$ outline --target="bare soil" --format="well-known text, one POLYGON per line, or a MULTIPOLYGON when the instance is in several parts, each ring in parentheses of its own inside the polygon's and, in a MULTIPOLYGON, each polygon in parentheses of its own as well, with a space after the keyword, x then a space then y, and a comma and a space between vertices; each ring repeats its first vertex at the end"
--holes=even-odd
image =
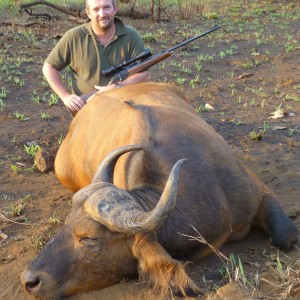
MULTIPOLYGON (((220 30, 175 52, 173 57, 152 68, 153 80, 158 81, 167 81, 181 86, 191 103, 230 145, 235 153, 277 194, 284 209, 300 229, 300 80, 299 53, 300 49, 299 8, 290 1, 260 2, 214 21, 208 18, 193 18, 188 21, 180 21, 175 15, 172 21, 157 24, 149 20, 133 20, 124 18, 124 22, 137 28, 142 35, 152 35, 155 41, 145 43, 156 52, 161 50, 209 28, 216 22, 223 26, 220 30), (272 113, 281 108, 284 117, 274 119, 272 113), (206 55, 207 59, 200 62, 199 55, 206 55), (209 104, 214 110, 204 109, 205 104, 209 104), (195 62, 202 64, 201 70, 196 67, 195 62), (258 134, 263 129, 262 137, 258 134)), ((41 67, 47 55, 61 35, 77 24, 65 18, 49 22, 37 21, 37 24, 28 27, 3 24, 0 28, 0 97, 5 105, 0 113, 0 272, 0 299, 31 299, 20 284, 20 275, 26 264, 33 259, 46 241, 53 237, 62 225, 69 210, 72 194, 61 185, 54 174, 53 168, 41 173, 34 165, 33 158, 25 152, 24 146, 34 142, 38 143, 44 151, 54 157, 61 138, 65 136, 72 118, 60 101, 54 105, 49 105, 51 91, 42 78, 41 67), (15 116, 22 113, 28 120, 22 121, 15 116), (40 104, 32 100, 40 96, 40 104), (42 113, 48 114, 50 118, 42 118, 42 113), (4 89, 8 91, 7 96, 3 96, 4 89)), ((243 288, 241 269, 236 281, 229 284, 228 274, 221 275, 225 263, 216 255, 212 255, 198 264, 187 265, 190 275, 205 292, 196 299, 254 299, 300 299, 299 272, 291 287, 292 277, 283 272, 278 272, 278 255, 285 272, 293 265, 298 271, 300 256, 299 243, 288 253, 279 252, 271 244, 268 237, 256 229, 244 241, 226 244, 221 250, 227 257, 233 252, 236 259, 240 257, 248 282, 243 288), (254 290, 255 279, 261 284, 254 290), (289 285, 292 289, 284 295, 285 290, 289 285)), ((119 283, 104 290, 74 296, 73 299, 159 299, 158 295, 137 280, 119 283)), ((33 22, 23 15, 9 15, 9 10, 3 18, 19 24, 33 22)), ((173 298, 169 295, 161 295, 162 299, 173 298)))

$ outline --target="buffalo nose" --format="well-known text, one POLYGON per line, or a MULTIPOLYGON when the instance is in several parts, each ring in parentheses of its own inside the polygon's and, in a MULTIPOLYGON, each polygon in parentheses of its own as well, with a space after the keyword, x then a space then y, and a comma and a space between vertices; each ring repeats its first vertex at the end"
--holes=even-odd
POLYGON ((37 293, 41 287, 41 281, 40 277, 29 270, 25 270, 22 274, 21 277, 21 281, 22 283, 25 287, 28 292, 33 293, 37 293))
POLYGON ((28 289, 26 290, 30 292, 37 289, 39 287, 40 283, 40 282, 39 278, 34 278, 36 279, 32 279, 32 280, 25 283, 25 288, 28 289))

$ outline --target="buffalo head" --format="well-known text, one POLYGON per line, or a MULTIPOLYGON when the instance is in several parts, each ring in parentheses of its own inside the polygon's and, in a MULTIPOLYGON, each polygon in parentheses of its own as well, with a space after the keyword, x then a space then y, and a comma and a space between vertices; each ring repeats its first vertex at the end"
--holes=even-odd
MULTIPOLYGON (((142 264, 143 273, 152 268, 147 262, 150 249, 155 249, 156 255, 161 257, 166 263, 177 264, 177 262, 172 260, 152 237, 154 231, 162 225, 174 207, 176 202, 177 188, 180 168, 185 159, 180 160, 174 165, 159 201, 154 209, 147 212, 142 207, 130 193, 125 190, 119 188, 113 184, 113 171, 118 158, 126 152, 143 149, 140 145, 130 145, 111 152, 102 162, 97 171, 91 184, 80 190, 73 196, 72 208, 61 231, 44 248, 35 260, 31 262, 21 276, 21 280, 27 291, 38 297, 50 299, 57 299, 83 291, 98 289, 111 285, 125 278, 137 274, 137 266, 142 264)), ((184 287, 176 287, 180 290, 193 285, 188 276, 184 287)), ((156 275, 151 273, 149 277, 156 275)))

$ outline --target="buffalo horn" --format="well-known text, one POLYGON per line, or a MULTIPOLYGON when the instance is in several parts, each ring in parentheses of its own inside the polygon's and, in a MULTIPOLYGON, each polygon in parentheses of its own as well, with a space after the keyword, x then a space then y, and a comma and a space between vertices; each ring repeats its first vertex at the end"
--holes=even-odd
POLYGON ((99 181, 111 183, 113 182, 113 174, 115 165, 119 157, 124 154, 131 151, 136 150, 141 150, 143 146, 136 144, 137 145, 132 144, 134 145, 129 145, 118 148, 110 152, 104 159, 101 163, 97 170, 92 182, 99 182, 99 181))
POLYGON ((141 207, 129 193, 116 187, 112 186, 105 191, 101 190, 86 201, 85 205, 85 209, 91 217, 100 223, 108 227, 111 231, 122 232, 128 234, 134 234, 154 231, 161 227, 175 206, 176 204, 180 167, 186 159, 181 159, 173 166, 163 192, 156 206, 152 211, 146 212, 141 207))

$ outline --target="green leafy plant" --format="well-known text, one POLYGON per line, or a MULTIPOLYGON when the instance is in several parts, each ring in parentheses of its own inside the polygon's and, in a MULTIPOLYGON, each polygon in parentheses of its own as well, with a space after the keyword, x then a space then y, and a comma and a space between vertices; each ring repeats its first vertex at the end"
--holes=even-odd
POLYGON ((183 73, 191 74, 192 73, 190 68, 183 66, 180 68, 180 71, 183 73))
POLYGON ((59 224, 60 222, 59 218, 56 216, 55 211, 52 216, 49 217, 48 222, 48 223, 53 225, 55 224, 59 224))
POLYGON ((265 130, 261 130, 257 132, 255 130, 251 130, 253 131, 250 131, 249 136, 250 139, 257 140, 257 141, 262 140, 263 137, 265 132, 263 131, 265 130))
POLYGON ((199 75, 197 75, 194 79, 190 80, 189 85, 192 87, 190 88, 195 88, 196 83, 200 83, 202 81, 199 79, 199 75))
POLYGON ((14 217, 21 216, 24 212, 25 206, 26 208, 26 203, 17 203, 19 204, 11 205, 7 208, 6 209, 4 212, 6 214, 10 215, 14 217))
POLYGON ((19 120, 23 122, 24 122, 30 119, 30 118, 25 116, 25 114, 20 113, 16 111, 13 115, 19 120))
POLYGON ((186 78, 176 78, 175 81, 178 85, 183 86, 185 84, 186 78))
POLYGON ((64 139, 62 132, 58 138, 58 140, 57 140, 59 145, 61 145, 64 139))
POLYGON ((50 115, 48 113, 42 112, 41 111, 40 115, 42 119, 49 119, 50 117, 50 115))
POLYGON ((1 99, 5 99, 8 95, 9 92, 8 91, 5 87, 2 87, 0 91, 0 97, 1 99))
POLYGON ((34 158, 35 157, 37 152, 40 151, 41 147, 40 146, 36 144, 37 145, 29 145, 31 146, 24 145, 25 152, 30 156, 34 158))
POLYGON ((209 13, 205 16, 209 19, 214 20, 218 19, 218 13, 216 12, 211 12, 209 13))
POLYGON ((212 110, 213 110, 213 108, 207 104, 200 104, 195 110, 196 112, 201 114, 202 112, 206 112, 212 110))
POLYGON ((239 95, 236 101, 238 103, 242 103, 242 97, 240 96, 239 95))
POLYGON ((300 129, 297 127, 293 129, 289 129, 289 131, 288 135, 291 136, 298 134, 300 134, 300 129))
POLYGON ((33 90, 32 94, 31 95, 31 99, 33 102, 40 103, 41 101, 40 97, 36 91, 37 90, 33 90))
POLYGON ((152 43, 156 41, 155 36, 154 38, 153 34, 149 33, 146 33, 146 34, 142 36, 143 41, 146 43, 152 43))
POLYGON ((51 92, 50 97, 48 100, 48 105, 49 107, 54 105, 58 103, 59 98, 56 94, 52 93, 51 92))
POLYGON ((18 165, 11 163, 10 162, 10 166, 11 170, 15 173, 19 173, 21 171, 21 167, 18 166, 18 165))
POLYGON ((31 242, 31 245, 37 250, 41 249, 46 243, 47 242, 47 238, 43 235, 39 235, 35 236, 31 242))
POLYGON ((18 86, 23 86, 24 84, 24 80, 23 80, 18 77, 14 77, 13 80, 13 85, 18 86))
POLYGON ((265 132, 270 128, 269 123, 264 121, 264 122, 262 126, 262 130, 265 132))
POLYGON ((243 64, 243 68, 248 69, 252 68, 254 65, 253 61, 249 60, 248 60, 244 63, 243 64))
POLYGON ((284 45, 285 49, 285 52, 293 52, 295 49, 296 48, 294 44, 289 42, 288 42, 284 45))
POLYGON ((0 112, 4 111, 3 110, 6 106, 6 105, 2 99, 0 97, 0 112))
POLYGON ((16 68, 20 68, 21 64, 22 66, 23 61, 19 58, 16 58, 18 59, 14 61, 15 66, 16 68))
POLYGON ((199 73, 202 69, 202 64, 200 62, 196 62, 195 61, 194 66, 199 73))

